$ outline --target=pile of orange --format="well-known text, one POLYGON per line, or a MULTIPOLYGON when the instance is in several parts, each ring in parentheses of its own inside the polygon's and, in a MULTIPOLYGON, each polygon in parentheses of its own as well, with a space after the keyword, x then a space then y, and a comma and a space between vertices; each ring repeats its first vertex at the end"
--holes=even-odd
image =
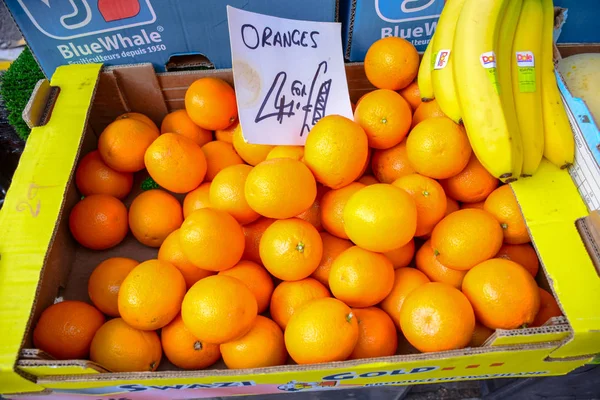
POLYGON ((513 329, 541 325, 561 312, 552 295, 537 286, 539 261, 530 241, 526 225, 511 188, 489 175, 472 152, 464 128, 442 115, 434 101, 422 102, 414 80, 419 63, 415 48, 402 38, 384 38, 373 45, 365 59, 366 76, 378 88, 360 98, 352 120, 334 115, 322 118, 309 132, 304 148, 248 144, 238 122, 234 88, 218 78, 202 78, 192 84, 185 95, 186 109, 174 111, 163 119, 160 131, 152 120, 134 112, 118 117, 99 137, 98 150, 84 156, 76 172, 76 183, 84 198, 72 208, 69 221, 73 237, 83 246, 99 251, 118 245, 130 232, 139 243, 159 249, 157 259, 107 258, 90 275, 88 290, 93 306, 73 300, 55 304, 44 311, 34 331, 35 345, 60 359, 87 357, 112 371, 149 371, 157 369, 163 354, 176 366, 188 369, 207 368, 221 358, 229 368, 255 368, 284 364, 289 357, 300 364, 394 355, 397 351, 399 334, 419 351, 441 351, 479 345, 496 329, 513 329), (145 169, 161 188, 143 192, 133 187, 134 175, 145 169))

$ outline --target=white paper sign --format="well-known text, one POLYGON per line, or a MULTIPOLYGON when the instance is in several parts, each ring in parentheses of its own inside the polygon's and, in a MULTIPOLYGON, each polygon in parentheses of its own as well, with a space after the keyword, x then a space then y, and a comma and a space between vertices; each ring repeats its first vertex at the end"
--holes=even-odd
POLYGON ((240 121, 245 140, 255 144, 290 145, 303 145, 311 128, 324 116, 334 114, 352 118, 352 113, 344 66, 341 38, 341 24, 283 19, 245 11, 227 6, 234 80, 240 121))

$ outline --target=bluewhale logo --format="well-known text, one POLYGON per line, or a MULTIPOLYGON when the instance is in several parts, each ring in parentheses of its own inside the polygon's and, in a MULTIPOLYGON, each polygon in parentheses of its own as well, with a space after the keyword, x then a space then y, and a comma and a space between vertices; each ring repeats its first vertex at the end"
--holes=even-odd
POLYGON ((444 5, 444 0, 374 0, 376 13, 381 20, 391 23, 398 23, 422 20, 427 19, 439 18, 442 9, 444 5))

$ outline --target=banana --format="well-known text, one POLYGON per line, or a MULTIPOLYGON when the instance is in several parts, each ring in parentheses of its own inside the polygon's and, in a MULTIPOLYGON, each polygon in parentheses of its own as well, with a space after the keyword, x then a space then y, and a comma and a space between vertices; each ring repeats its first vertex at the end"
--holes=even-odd
POLYGON ((512 48, 512 74, 514 101, 523 145, 523 161, 522 176, 530 176, 535 173, 543 156, 544 146, 544 136, 541 91, 541 74, 539 68, 539 64, 541 57, 541 33, 543 21, 543 12, 541 0, 524 0, 512 48))
POLYGON ((435 34, 434 34, 427 47, 423 55, 420 65, 418 73, 417 81, 422 100, 423 102, 427 102, 432 101, 435 97, 434 93, 431 79, 432 61, 432 44, 434 40, 435 34))
POLYGON ((509 0, 466 0, 458 20, 454 40, 454 79, 464 123, 471 145, 478 159, 491 174, 506 182, 515 179, 512 172, 515 155, 512 150, 512 136, 504 114, 499 93, 496 65, 497 43, 503 14, 509 0))
POLYGON ((561 168, 566 168, 573 164, 574 160, 575 145, 573 133, 557 85, 553 59, 553 43, 554 9, 552 0, 542 0, 544 19, 542 31, 542 51, 540 59, 540 68, 542 87, 542 105, 544 128, 544 156, 551 162, 561 168))
POLYGON ((431 73, 432 84, 436 99, 442 111, 456 123, 460 123, 461 119, 461 112, 454 85, 453 76, 453 55, 452 50, 457 21, 463 6, 465 0, 447 0, 438 22, 432 48, 433 66, 431 73))

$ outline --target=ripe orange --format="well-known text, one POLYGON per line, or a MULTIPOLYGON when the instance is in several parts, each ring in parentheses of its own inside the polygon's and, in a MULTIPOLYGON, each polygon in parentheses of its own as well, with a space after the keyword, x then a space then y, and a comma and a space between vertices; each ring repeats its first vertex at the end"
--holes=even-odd
POLYGON ((211 206, 217 209, 225 211, 231 215, 241 224, 246 224, 255 221, 261 216, 249 206, 245 196, 245 186, 247 178, 254 167, 244 164, 228 166, 220 171, 215 177, 210 186, 209 199, 211 206))
POLYGON ((271 317, 281 328, 285 330, 288 323, 293 314, 304 305, 309 302, 316 299, 323 298, 331 296, 326 287, 313 278, 307 278, 299 281, 285 281, 280 283, 275 289, 272 296, 270 306, 270 313, 271 317))
POLYGON ((412 120, 412 113, 410 106, 402 96, 391 90, 383 89, 379 89, 366 94, 354 113, 354 119, 364 130, 367 135, 369 146, 376 149, 388 149, 398 144, 405 138, 409 131, 412 120))
POLYGON ((492 192, 485 201, 484 208, 487 212, 491 213, 500 223, 504 236, 504 241, 509 244, 520 244, 529 243, 530 239, 526 223, 515 196, 509 185, 503 185, 492 192))
POLYGON ((133 183, 133 173, 119 172, 106 165, 102 159, 99 152, 95 150, 83 157, 78 165, 75 176, 76 184, 79 191, 83 196, 88 196, 92 194, 105 194, 113 196, 119 199, 125 198, 131 190, 133 183))
POLYGON ((421 352, 430 352, 451 350, 463 348, 467 346, 472 337, 475 326, 475 316, 471 305, 463 293, 451 286, 443 283, 433 282, 422 285, 409 294, 404 303, 400 315, 400 324, 402 332, 408 341, 421 352))
POLYGON ((478 264, 467 273, 463 281, 462 289, 472 305, 478 320, 490 329, 514 329, 529 325, 533 322, 540 307, 540 295, 537 284, 529 272, 519 265, 509 260, 495 258, 478 264))
POLYGON ((361 183, 367 186, 369 186, 375 184, 380 183, 374 176, 370 175, 364 175, 359 179, 356 181, 359 183, 361 183))
POLYGON ((202 146, 211 141, 212 141, 212 132, 197 125, 193 122, 184 109, 180 109, 172 112, 166 115, 161 124, 161 134, 169 133, 173 133, 182 135, 194 141, 198 146, 202 146))
POLYGON ((415 233, 417 224, 417 210, 414 200, 406 191, 389 184, 377 184, 362 188, 351 196, 347 202, 343 212, 343 221, 346 234, 357 245, 371 251, 380 252, 385 252, 393 250, 405 245, 412 239, 415 233))
POLYGON ((156 332, 152 331, 144 331, 136 329, 130 326, 121 318, 115 318, 107 322, 98 330, 91 343, 90 356, 90 360, 99 364, 113 372, 140 372, 155 371, 159 366, 162 356, 161 342, 156 332))
POLYGON ((435 100, 427 102, 423 102, 418 106, 413 115, 411 130, 417 125, 421 122, 429 118, 445 117, 445 115, 439 106, 438 102, 435 100))
POLYGON ((327 287, 329 287, 329 277, 332 263, 342 252, 353 246, 353 245, 350 241, 342 239, 325 232, 319 232, 323 243, 323 254, 320 262, 317 268, 311 276, 327 287))
POLYGON ((371 45, 366 54, 364 61, 365 72, 368 79, 375 87, 384 89, 399 90, 405 88, 416 78, 419 67, 419 56, 417 51, 411 43, 404 39, 392 36, 380 39, 371 45))
POLYGON ((69 216, 69 226, 72 234, 79 244, 87 248, 95 250, 104 250, 115 246, 121 242, 125 237, 128 231, 127 220, 127 210, 121 201, 111 196, 103 194, 96 194, 85 197, 74 206, 69 216))
POLYGON ((101 134, 98 140, 98 150, 104 162, 111 168, 117 171, 124 172, 136 172, 144 169, 144 155, 147 149, 159 136, 158 129, 152 127, 145 123, 132 118, 125 118, 116 120, 107 126, 101 134))
POLYGON ((321 202, 321 221, 324 229, 331 234, 343 239, 349 239, 344 229, 343 212, 346 204, 351 196, 359 190, 367 186, 358 182, 354 182, 342 188, 330 190, 323 195, 321 202))
POLYGON ((161 339, 162 347, 166 356, 172 364, 180 368, 187 369, 203 369, 212 365, 220 359, 221 355, 219 345, 203 342, 196 338, 186 327, 180 314, 166 326, 161 329, 161 339))
POLYGON ((455 200, 447 196, 446 197, 447 203, 445 216, 446 216, 454 212, 459 210, 461 208, 458 202, 455 200))
POLYGON ((255 319, 251 328, 245 335, 241 337, 220 345, 220 347, 224 362, 229 369, 235 369, 258 368, 281 365, 285 364, 287 357, 283 332, 277 324, 268 318, 259 315, 255 319))
POLYGON ((275 146, 267 155, 266 159, 281 158, 291 158, 300 161, 302 160, 304 153, 304 146, 275 146))
POLYGON ((308 222, 295 218, 276 221, 265 230, 260 242, 260 257, 266 269, 274 276, 282 280, 289 281, 301 280, 311 275, 319 265, 323 251, 323 245, 318 231, 308 222))
POLYGON ((105 318, 100 311, 88 304, 78 301, 65 301, 51 305, 42 312, 33 333, 33 342, 35 347, 46 352, 59 360, 70 360, 87 358, 92 340, 97 331, 105 323, 105 318))
POLYGON ((408 102, 411 107, 412 111, 414 112, 422 102, 419 88, 417 82, 413 82, 403 89, 399 91, 399 94, 408 102))
POLYGON ((538 288, 540 296, 540 307, 538 312, 534 320, 530 325, 532 327, 539 327, 546 323, 550 318, 555 317, 561 316, 563 315, 559 306, 553 295, 547 291, 541 288, 538 288))
POLYGON ((419 174, 410 174, 402 177, 393 182, 393 185, 406 191, 413 199, 417 208, 417 224, 415 236, 423 236, 431 233, 436 224, 444 218, 447 206, 447 199, 444 190, 440 184, 435 180, 419 174))
POLYGON ((114 257, 105 260, 96 266, 89 278, 88 283, 88 293, 92 302, 100 311, 109 316, 114 317, 119 317, 118 304, 118 293, 121 285, 126 276, 140 263, 130 258, 114 257))
POLYGON ((323 195, 330 190, 330 189, 317 183, 317 193, 316 198, 312 205, 306 210, 296 216, 298 218, 304 220, 308 222, 312 225, 319 231, 323 231, 324 229, 322 225, 321 218, 321 203, 323 195))
POLYGON ((391 356, 395 354, 398 346, 398 335, 394 324, 390 317, 380 309, 372 306, 368 308, 351 308, 358 322, 359 336, 357 344, 348 359, 356 359, 382 357, 391 356))
POLYGON ((293 315, 286 327, 284 336, 286 347, 290 355, 297 364, 304 364, 329 362, 346 360, 352 352, 358 341, 359 333, 358 323, 351 309, 341 301, 333 298, 324 298, 314 300, 306 304, 293 315))
POLYGON ((432 282, 441 282, 455 287, 460 290, 462 286, 462 283, 467 271, 460 271, 445 267, 442 263, 440 263, 431 245, 431 241, 429 240, 424 243, 418 251, 416 257, 416 265, 417 269, 424 273, 432 282))
POLYGON ((400 141, 400 143, 393 147, 385 150, 376 150, 373 154, 371 166, 372 165, 373 172, 378 181, 382 183, 391 183, 403 176, 416 172, 408 160, 406 145, 406 140, 400 141))
POLYGON ((177 199, 173 196, 165 191, 158 189, 154 189, 140 193, 133 201, 129 210, 129 225, 132 232, 138 241, 147 246, 154 247, 159 247, 169 234, 180 227, 183 221, 182 207, 177 199))
POLYGON ((232 87, 226 82, 218 78, 208 77, 204 77, 193 82, 187 90, 185 96, 185 108, 190 119, 197 125, 204 129, 211 130, 225 129, 237 120, 238 113, 235 93, 232 87))
POLYGON ((381 302, 380 306, 392 319, 397 328, 400 329, 400 312, 407 296, 416 288, 431 281, 421 272, 413 268, 401 268, 394 271, 394 279, 392 289, 388 296, 381 302))
POLYGON ((415 252, 415 244, 414 240, 410 240, 407 244, 391 251, 383 253, 392 262, 394 269, 403 268, 409 266, 414 256, 415 252))
POLYGON ((226 142, 232 144, 233 142, 233 135, 234 131, 237 127, 239 124, 239 120, 237 120, 232 124, 224 129, 219 129, 215 130, 215 136, 216 140, 226 142))
POLYGON ((192 263, 200 268, 211 271, 222 271, 230 268, 239 262, 244 251, 245 241, 242 229, 238 222, 230 215, 223 211, 210 208, 205 208, 192 212, 180 227, 180 243, 184 254, 192 263))
POLYGON ((183 204, 183 215, 186 219, 192 212, 202 208, 210 207, 211 206, 209 198, 210 182, 204 182, 198 187, 187 194, 184 199, 183 204))
POLYGON ((523 267, 535 278, 539 270, 539 260, 536 251, 529 243, 516 245, 504 244, 495 257, 507 259, 517 263, 523 267))
POLYGON ((233 147, 238 154, 246 163, 255 166, 265 160, 267 156, 274 147, 273 145, 252 144, 248 143, 244 137, 242 132, 241 125, 239 125, 234 130, 232 140, 233 147))
POLYGON ((361 175, 368 156, 368 141, 366 133, 358 124, 344 117, 336 115, 330 115, 319 120, 308 135, 305 146, 304 162, 310 168, 318 182, 333 189, 339 189, 354 181, 361 175))
POLYGON ((460 207, 460 209, 464 209, 473 208, 484 210, 484 207, 485 201, 479 201, 481 202, 469 203, 462 203, 460 207))
POLYGON ((242 260, 233 267, 224 271, 220 271, 217 275, 226 275, 238 279, 248 287, 255 297, 257 302, 257 312, 260 314, 264 312, 269 306, 274 288, 273 280, 265 268, 258 264, 252 261, 242 260))
POLYGON ((469 203, 475 203, 485 200, 489 194, 493 192, 499 184, 499 180, 490 174, 481 164, 473 152, 466 167, 458 174, 450 178, 440 181, 447 195, 459 201, 469 203))
POLYGON ((172 192, 179 193, 186 193, 198 187, 204 179, 206 173, 207 167, 206 159, 200 147, 192 140, 182 135, 171 133, 164 133, 150 145, 146 151, 144 158, 146 168, 151 177, 162 187, 172 192))
POLYGON ((206 181, 212 181, 217 174, 223 169, 232 165, 244 164, 244 162, 240 156, 236 152, 232 144, 222 141, 212 141, 201 147, 207 162, 206 181))
POLYGON ((183 253, 180 242, 180 230, 178 229, 169 234, 160 247, 157 258, 170 263, 178 269, 182 275, 185 281, 187 290, 188 289, 199 280, 208 276, 215 275, 213 271, 204 270, 191 263, 183 253))
POLYGON ((493 216, 485 211, 476 209, 464 209, 453 213, 444 218, 433 230, 431 238, 431 245, 439 260, 444 266, 457 270, 469 270, 478 264, 495 256, 502 245, 502 230, 493 216))
POLYGON ((121 115, 114 120, 116 121, 124 119, 132 119, 146 124, 152 128, 152 129, 158 133, 160 133, 158 128, 154 121, 147 116, 141 113, 134 112, 130 112, 121 115))
POLYGON ((204 342, 219 344, 233 340, 245 334, 250 330, 257 315, 257 305, 255 297, 245 284, 233 277, 221 275, 215 275, 198 281, 186 294, 181 305, 181 314, 185 325, 194 336, 204 342))
POLYGON ((255 262, 256 263, 262 264, 262 260, 260 258, 260 241, 264 232, 275 220, 273 219, 261 217, 255 222, 242 226, 243 232, 245 239, 245 244, 242 259, 255 262))
POLYGON ((282 219, 294 217, 311 207, 316 198, 317 190, 315 179, 309 169, 302 162, 287 158, 279 158, 263 161, 251 171, 247 178, 245 186, 245 194, 247 202, 253 210, 266 217, 282 219))
POLYGON ((452 177, 458 174, 467 166, 472 152, 468 138, 463 127, 456 124, 447 117, 427 119, 412 130, 407 140, 407 156, 412 167, 420 174, 436 179, 444 179, 452 177))
POLYGON ((148 260, 135 267, 127 276, 122 283, 118 295, 118 307, 121 318, 132 327, 143 330, 154 330, 164 327, 180 312, 181 303, 186 291, 186 283, 181 273, 169 262, 158 260, 148 260))
POLYGON ((485 342, 494 332, 494 330, 490 329, 476 321, 475 328, 473 334, 469 343, 469 347, 478 347, 482 346, 485 342))

